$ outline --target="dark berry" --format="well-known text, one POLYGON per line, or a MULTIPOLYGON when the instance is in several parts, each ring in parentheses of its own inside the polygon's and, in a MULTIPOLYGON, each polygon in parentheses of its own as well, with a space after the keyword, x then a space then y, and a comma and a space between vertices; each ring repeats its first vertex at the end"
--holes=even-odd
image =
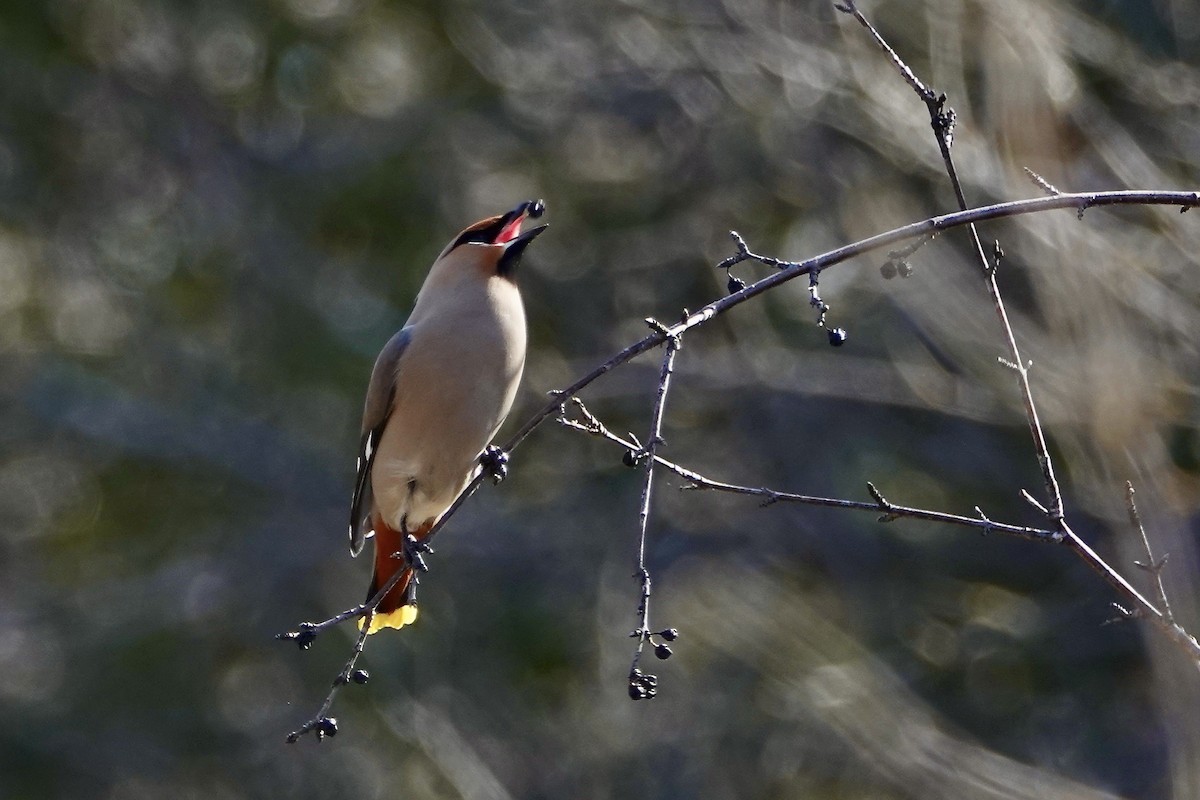
POLYGON ((745 282, 730 273, 727 288, 729 293, 733 294, 745 288, 745 282))
POLYGON ((891 260, 887 260, 880 268, 880 273, 884 279, 893 279, 897 274, 897 269, 895 261, 891 260))
POLYGON ((355 683, 361 685, 366 684, 370 677, 368 672, 363 669, 356 669, 351 674, 351 680, 355 683))
POLYGON ((655 656, 661 660, 665 660, 669 658, 674 654, 672 650, 667 644, 657 644, 654 651, 655 656))
POLYGON ((847 332, 842 328, 828 329, 828 338, 830 346, 838 347, 842 346, 846 341, 848 337, 847 332))

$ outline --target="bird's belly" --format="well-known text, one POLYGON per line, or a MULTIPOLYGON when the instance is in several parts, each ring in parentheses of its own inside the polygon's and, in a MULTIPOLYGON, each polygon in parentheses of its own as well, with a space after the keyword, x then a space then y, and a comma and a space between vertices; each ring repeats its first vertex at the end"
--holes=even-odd
POLYGON ((470 465, 462 472, 458 480, 448 483, 435 484, 435 479, 414 469, 411 464, 401 461, 376 463, 374 480, 376 505, 384 521, 393 529, 399 531, 413 531, 428 523, 436 521, 450 506, 469 480, 472 474, 470 465))
POLYGON ((472 363, 430 365, 431 370, 420 369, 421 364, 406 364, 398 379, 399 388, 391 416, 379 444, 372 472, 372 486, 377 507, 386 522, 396 530, 412 530, 443 515, 472 477, 478 457, 494 435, 512 400, 502 361, 471 359, 472 363))

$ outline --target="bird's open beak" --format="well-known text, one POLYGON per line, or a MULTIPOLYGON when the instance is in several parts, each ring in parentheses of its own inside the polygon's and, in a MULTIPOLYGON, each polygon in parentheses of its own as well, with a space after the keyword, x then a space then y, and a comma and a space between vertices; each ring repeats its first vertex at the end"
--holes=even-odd
MULTIPOLYGON (((521 226, 526 218, 536 219, 541 217, 545 210, 544 201, 540 200, 525 201, 499 219, 499 231, 491 241, 495 244, 508 244, 514 242, 521 234, 521 226)), ((544 225, 537 230, 544 229, 544 225)))
POLYGON ((501 218, 502 226, 492 242, 506 246, 498 264, 498 274, 504 275, 513 274, 525 249, 531 241, 549 227, 544 224, 521 233, 521 226, 526 218, 540 218, 545 210, 545 203, 540 199, 522 203, 501 218))

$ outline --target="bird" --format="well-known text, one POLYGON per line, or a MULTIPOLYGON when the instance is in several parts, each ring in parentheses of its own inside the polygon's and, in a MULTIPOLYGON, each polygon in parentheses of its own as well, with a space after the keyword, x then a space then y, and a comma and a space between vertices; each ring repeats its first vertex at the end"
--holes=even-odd
POLYGON ((367 538, 374 538, 374 566, 367 602, 401 569, 404 575, 359 624, 369 634, 410 624, 417 618, 414 566, 422 567, 423 540, 490 457, 495 469, 503 470, 503 453, 488 447, 513 405, 524 367, 527 335, 524 307, 515 277, 525 248, 549 226, 543 225, 521 232, 524 221, 542 217, 546 203, 529 199, 506 213, 471 224, 445 247, 430 268, 407 321, 384 345, 374 364, 365 400, 349 527, 350 555, 359 556, 367 538))

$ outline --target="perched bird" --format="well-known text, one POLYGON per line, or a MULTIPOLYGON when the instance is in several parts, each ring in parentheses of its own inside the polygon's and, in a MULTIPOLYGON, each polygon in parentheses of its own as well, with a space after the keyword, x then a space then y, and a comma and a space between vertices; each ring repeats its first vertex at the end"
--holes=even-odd
POLYGON ((401 569, 405 573, 378 605, 368 633, 411 624, 417 617, 413 568, 407 562, 416 558, 415 549, 474 476, 482 454, 510 410, 522 375, 526 351, 526 324, 515 272, 526 246, 548 226, 543 225, 521 233, 522 222, 543 215, 543 201, 526 201, 505 214, 485 219, 468 227, 445 248, 432 265, 405 325, 385 344, 375 363, 366 397, 349 530, 351 555, 359 555, 367 537, 374 536, 375 560, 368 601, 401 569))

